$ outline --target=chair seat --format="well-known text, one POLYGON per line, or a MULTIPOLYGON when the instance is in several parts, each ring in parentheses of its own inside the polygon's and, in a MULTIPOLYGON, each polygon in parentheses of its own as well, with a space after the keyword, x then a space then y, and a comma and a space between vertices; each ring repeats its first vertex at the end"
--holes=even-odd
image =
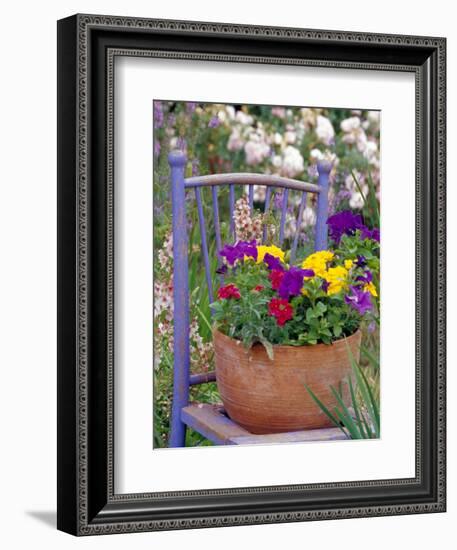
POLYGON ((214 443, 221 445, 271 444, 282 443, 344 440, 348 439, 339 428, 331 428, 295 431, 291 432, 259 435, 253 434, 238 425, 229 418, 225 412, 222 404, 193 403, 182 409, 181 418, 184 423, 214 443))

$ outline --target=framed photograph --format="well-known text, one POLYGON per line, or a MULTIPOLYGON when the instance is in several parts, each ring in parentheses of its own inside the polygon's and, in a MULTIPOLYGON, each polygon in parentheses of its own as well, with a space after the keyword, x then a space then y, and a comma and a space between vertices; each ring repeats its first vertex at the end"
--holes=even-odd
POLYGON ((435 512, 445 512, 445 132, 446 109, 445 38, 298 29, 77 14, 58 23, 58 528, 71 534, 85 535, 435 512))

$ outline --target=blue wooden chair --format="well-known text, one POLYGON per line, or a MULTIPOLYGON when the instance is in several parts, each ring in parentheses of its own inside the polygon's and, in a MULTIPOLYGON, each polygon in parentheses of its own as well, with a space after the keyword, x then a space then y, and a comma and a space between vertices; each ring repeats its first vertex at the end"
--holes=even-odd
MULTIPOLYGON (((205 267, 209 301, 213 302, 213 285, 211 277, 206 225, 201 194, 201 188, 211 187, 213 217, 217 253, 222 248, 218 201, 218 188, 229 185, 230 230, 234 236, 233 212, 235 205, 235 186, 248 186, 249 202, 252 210, 255 185, 266 186, 265 210, 269 208, 272 192, 276 188, 283 188, 283 197, 280 217, 279 242, 283 243, 289 190, 301 193, 297 219, 301 221, 308 192, 317 194, 317 208, 315 232, 315 250, 327 249, 328 184, 331 165, 327 162, 318 163, 318 185, 274 175, 246 173, 228 173, 185 178, 186 155, 180 151, 172 151, 169 156, 171 172, 172 219, 174 262, 173 284, 174 288, 174 361, 172 414, 169 447, 184 447, 187 425, 216 444, 243 444, 323 440, 345 438, 338 428, 302 431, 278 434, 254 435, 234 423, 224 412, 222 406, 188 402, 190 386, 215 380, 215 373, 190 374, 189 314, 188 243, 185 194, 187 190, 194 189, 198 212, 202 254, 205 267)), ((295 258, 301 224, 297 221, 291 248, 291 261, 295 258)))

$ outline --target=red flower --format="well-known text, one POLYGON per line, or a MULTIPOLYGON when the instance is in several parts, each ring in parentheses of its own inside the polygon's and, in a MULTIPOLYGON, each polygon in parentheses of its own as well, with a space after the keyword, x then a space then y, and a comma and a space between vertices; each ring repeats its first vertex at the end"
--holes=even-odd
POLYGON ((289 320, 293 317, 293 308, 286 299, 273 298, 270 302, 268 306, 268 311, 269 315, 275 317, 278 325, 282 326, 289 320))
POLYGON ((218 291, 218 298, 223 299, 228 299, 232 298, 239 299, 241 296, 238 288, 233 284, 229 284, 220 288, 218 291))
POLYGON ((264 286, 262 285, 259 285, 255 286, 253 290, 258 292, 263 290, 264 288, 264 286))
POLYGON ((278 290, 285 273, 283 270, 274 269, 269 273, 269 278, 272 284, 272 289, 274 290, 278 290))

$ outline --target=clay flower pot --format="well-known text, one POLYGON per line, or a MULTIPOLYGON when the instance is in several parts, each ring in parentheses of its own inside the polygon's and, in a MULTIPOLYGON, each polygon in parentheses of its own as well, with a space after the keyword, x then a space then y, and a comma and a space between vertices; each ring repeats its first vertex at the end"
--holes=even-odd
MULTIPOLYGON (((349 345, 355 360, 359 361, 361 336, 360 330, 347 338, 339 340, 330 345, 321 344, 297 347, 293 346, 274 346, 274 359, 270 360, 264 347, 259 344, 254 345, 250 350, 246 350, 241 342, 214 330, 213 337, 215 350, 216 378, 219 391, 226 411, 232 420, 254 434, 276 433, 333 426, 331 422, 315 403, 305 388, 305 383, 330 410, 337 404, 331 392, 330 385, 338 390, 342 381, 352 375, 351 362, 347 347, 349 345)), ((343 399, 346 405, 350 405, 349 386, 345 383, 343 387, 343 399)))

